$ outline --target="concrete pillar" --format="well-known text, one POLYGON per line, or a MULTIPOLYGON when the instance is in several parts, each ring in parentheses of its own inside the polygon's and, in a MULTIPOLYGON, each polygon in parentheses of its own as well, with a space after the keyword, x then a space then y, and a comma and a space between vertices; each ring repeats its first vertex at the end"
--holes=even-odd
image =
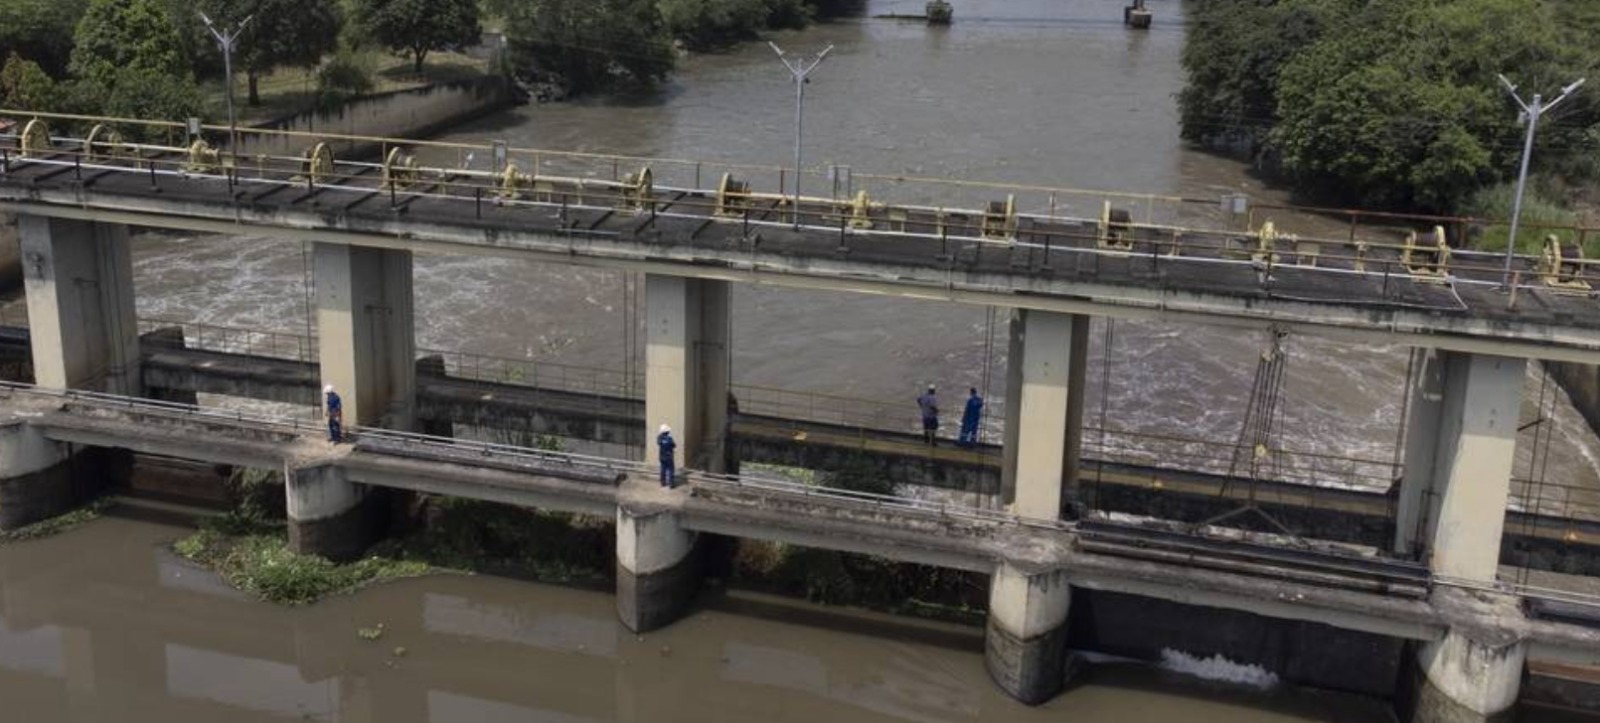
POLYGON ((1433 352, 1414 387, 1407 431, 1406 461, 1397 508, 1397 550, 1417 550, 1438 576, 1492 582, 1496 577, 1513 463, 1526 361, 1522 359, 1451 352, 1433 352))
POLYGON ((379 491, 348 480, 343 469, 328 463, 301 467, 287 466, 285 472, 289 544, 291 550, 300 554, 318 555, 334 561, 357 560, 383 532, 385 507, 381 502, 379 491))
POLYGON ((342 396, 345 424, 410 430, 414 422, 415 394, 415 349, 412 259, 410 252, 316 243, 314 254, 320 368, 323 385, 333 384, 342 396))
POLYGON ((1087 316, 1019 309, 1012 312, 1007 374, 1006 426, 1003 450, 1002 498, 1017 515, 1053 520, 1058 519, 1064 506, 1063 490, 1076 494, 1081 450, 1083 398, 1085 393, 1089 320, 1087 316))
POLYGON ((986 640, 986 666, 992 678, 1007 694, 1028 705, 1037 705, 1048 700, 1061 690, 1068 676, 1066 641, 1071 591, 1064 570, 1031 571, 1003 562, 992 577, 986 640))
POLYGON ((1412 723, 1480 723, 1513 719, 1526 659, 1526 642, 1519 640, 1485 641, 1452 629, 1442 640, 1419 645, 1417 662, 1419 669, 1409 719, 1412 723))
POLYGON ((65 220, 26 215, 19 220, 35 379, 40 386, 61 389, 87 389, 129 396, 140 395, 139 351, 132 269, 127 229, 124 225, 65 220))
POLYGON ((726 438, 730 376, 731 307, 729 283, 650 274, 646 276, 646 410, 645 440, 646 460, 653 465, 659 461, 654 440, 660 424, 670 424, 679 447, 678 465, 714 472, 726 472, 726 438))
POLYGON ((73 484, 68 445, 51 441, 30 426, 18 422, 0 426, 0 531, 11 530, 65 513, 78 505, 81 500, 73 484))
POLYGON ((623 503, 619 505, 616 529, 617 537, 616 595, 619 618, 631 631, 641 633, 664 627, 681 617, 687 609, 699 587, 701 574, 697 534, 681 528, 676 513, 623 503))
POLYGON ((1412 349, 1405 435, 1404 463, 1398 490, 1394 552, 1410 558, 1419 557, 1425 547, 1423 533, 1434 470, 1435 455, 1444 396, 1443 355, 1435 349, 1412 349))

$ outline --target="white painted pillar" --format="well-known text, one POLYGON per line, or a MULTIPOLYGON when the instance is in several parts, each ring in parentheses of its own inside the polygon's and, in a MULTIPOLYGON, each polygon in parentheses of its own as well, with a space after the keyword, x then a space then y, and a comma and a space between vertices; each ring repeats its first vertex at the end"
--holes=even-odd
POLYGON ((415 344, 412 259, 411 252, 316 243, 314 255, 320 369, 323 385, 332 384, 341 396, 346 424, 410 430, 414 422, 415 394, 415 344))
POLYGON ((35 379, 40 386, 61 389, 86 389, 136 397, 141 393, 138 334, 131 260, 127 226, 24 215, 19 217, 23 273, 27 298, 35 379))
POLYGON ((700 568, 696 550, 697 534, 682 528, 675 513, 642 505, 618 505, 617 520, 617 543, 616 594, 619 618, 631 631, 640 633, 664 627, 683 615, 699 588, 700 568))
POLYGON ((1522 389, 1526 372, 1526 359, 1449 352, 1437 352, 1431 363, 1436 369, 1425 374, 1414 397, 1406 450, 1406 469, 1402 483, 1397 547, 1409 543, 1420 546, 1435 575, 1479 581, 1493 581, 1496 577, 1514 459, 1522 389), (1421 531, 1419 539, 1408 539, 1406 529, 1421 531), (1415 521, 1418 514, 1425 516, 1420 525, 1415 521), (1437 401, 1428 389, 1437 389, 1437 401))
POLYGON ((1057 520, 1063 507, 1063 489, 1076 491, 1082 436, 1082 412, 1086 377, 1089 316, 1018 309, 1012 314, 1008 361, 1007 416, 1003 453, 1002 496, 1016 514, 1042 519, 1057 520))
POLYGON ((651 274, 646 276, 646 312, 645 447, 647 461, 653 465, 659 461, 655 440, 660 424, 670 425, 678 445, 678 468, 692 467, 712 472, 725 472, 725 444, 730 377, 731 316, 730 283, 651 274))
POLYGON ((1489 642, 1476 639, 1453 629, 1441 640, 1422 644, 1417 654, 1421 674, 1410 719, 1410 723, 1474 723, 1504 719, 1502 715, 1511 711, 1518 698, 1526 660, 1526 641, 1512 639, 1489 642))
POLYGON ((1004 691, 1021 702, 1031 705, 1043 703, 1060 691, 1067 678, 1066 632, 1072 590, 1063 570, 1027 570, 1003 562, 992 576, 988 623, 986 631, 986 667, 994 680, 1004 691))

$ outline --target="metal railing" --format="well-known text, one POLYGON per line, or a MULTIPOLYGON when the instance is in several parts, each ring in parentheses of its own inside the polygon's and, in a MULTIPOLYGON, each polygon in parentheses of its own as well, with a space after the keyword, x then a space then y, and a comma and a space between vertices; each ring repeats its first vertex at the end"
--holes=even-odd
MULTIPOLYGON (((15 161, 52 166, 81 178, 86 174, 146 173, 155 187, 165 178, 211 180, 229 185, 340 191, 370 196, 385 193, 397 208, 419 197, 474 204, 481 218, 485 206, 544 209, 563 222, 553 232, 567 237, 615 235, 566 223, 572 211, 601 213, 600 220, 631 204, 653 224, 658 217, 743 224, 745 230, 794 228, 837 236, 842 247, 853 237, 934 241, 947 256, 953 243, 1036 252, 1043 265, 1079 269, 1087 262, 1095 273, 1102 260, 1126 260, 1130 273, 1162 274, 1172 264, 1198 264, 1249 270, 1260 286, 1293 301, 1292 287, 1273 288, 1275 268, 1381 283, 1381 290, 1346 288, 1346 293, 1399 308, 1459 312, 1468 308, 1458 295, 1451 303, 1422 303, 1405 291, 1437 288, 1439 279, 1414 276, 1400 258, 1406 246, 1386 232, 1374 239, 1302 236, 1292 241, 1321 245, 1312 264, 1284 261, 1300 252, 1287 247, 1259 254, 1233 230, 1185 227, 1180 216, 1159 219, 1153 211, 1127 227, 1147 233, 1136 249, 1105 246, 1098 209, 1077 209, 1086 215, 1062 215, 1062 194, 1085 194, 1101 202, 1141 199, 1152 209, 1158 202, 1186 207, 1200 201, 1162 196, 847 173, 834 166, 827 175, 835 190, 833 198, 807 198, 799 209, 784 206, 785 170, 771 167, 617 156, 387 138, 307 134, 266 129, 240 129, 242 137, 271 140, 282 153, 231 154, 218 150, 205 167, 195 168, 186 147, 175 144, 181 128, 178 124, 0 110, 4 113, 76 123, 111 123, 173 135, 165 145, 101 143, 90 148, 83 139, 64 138, 44 157, 19 158, 14 149, 0 149, 0 169, 8 172, 15 161), (456 157, 455 166, 397 165, 337 161, 323 174, 306 173, 306 150, 323 141, 377 145, 384 151, 404 147, 417 158, 456 157), (1050 196, 1046 212, 1015 211, 1013 219, 1035 222, 1024 234, 1003 238, 991 236, 986 203, 954 205, 930 201, 953 188, 991 203, 1002 188, 1050 196), (776 172, 777 189, 744 188, 746 202, 728 219, 706 168, 751 173, 776 172), (860 227, 848 201, 857 179, 894 185, 894 193, 909 199, 896 204, 881 200, 868 208, 891 215, 887 222, 860 227), (477 168, 479 155, 532 168, 532 192, 503 194, 497 167, 477 168), (658 195, 643 203, 628 191, 628 165, 651 166, 658 195), (391 169, 405 176, 405 184, 376 182, 391 169), (938 222, 908 222, 906 214, 932 214, 938 222), (119 148, 137 157, 120 159, 108 155, 119 148), (1136 267, 1148 259, 1148 272, 1136 267)), ((1524 255, 1517 278, 1503 280, 1496 257, 1461 251, 1452 262, 1447 287, 1496 288, 1507 282, 1519 290, 1549 291, 1536 282, 1536 257, 1524 255)), ((1582 260, 1555 273, 1565 281, 1600 280, 1582 260)), ((1370 212, 1350 212, 1353 219, 1380 216, 1370 212)), ((219 136, 225 128, 205 125, 203 130, 219 136)))
MULTIPOLYGON (((853 492, 809 485, 755 474, 734 476, 687 469, 681 473, 692 493, 695 487, 784 495, 866 510, 888 510, 928 517, 994 524, 1009 524, 1051 529, 1068 529, 1067 522, 1027 519, 1012 514, 914 498, 853 492)), ((327 432, 319 420, 269 415, 243 410, 222 410, 79 390, 58 390, 11 382, 0 382, 0 398, 8 399, 19 395, 89 405, 99 408, 217 424, 231 424, 247 428, 320 438, 327 432)), ((656 469, 641 461, 545 450, 539 448, 434 436, 353 425, 346 428, 352 440, 375 439, 442 453, 469 452, 477 458, 564 465, 578 470, 601 471, 653 477, 656 469)))

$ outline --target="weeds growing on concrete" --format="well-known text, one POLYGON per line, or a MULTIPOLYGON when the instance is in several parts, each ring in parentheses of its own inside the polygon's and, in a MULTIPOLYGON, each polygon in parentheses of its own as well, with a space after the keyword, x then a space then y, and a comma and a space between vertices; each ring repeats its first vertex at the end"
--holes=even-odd
POLYGON ((110 498, 102 497, 83 507, 53 518, 46 519, 8 532, 0 532, 0 544, 44 538, 69 531, 98 518, 114 503, 110 498))

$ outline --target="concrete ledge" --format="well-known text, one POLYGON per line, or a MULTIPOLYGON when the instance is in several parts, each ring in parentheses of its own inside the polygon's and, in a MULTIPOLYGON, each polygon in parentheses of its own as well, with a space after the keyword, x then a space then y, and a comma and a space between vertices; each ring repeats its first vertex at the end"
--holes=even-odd
POLYGON ((1010 696, 1027 705, 1038 705, 1048 701, 1061 691, 1068 679, 1067 627, 1063 625, 1041 635, 1026 640, 1009 632, 992 616, 988 623, 985 636, 985 665, 993 681, 1010 696))

